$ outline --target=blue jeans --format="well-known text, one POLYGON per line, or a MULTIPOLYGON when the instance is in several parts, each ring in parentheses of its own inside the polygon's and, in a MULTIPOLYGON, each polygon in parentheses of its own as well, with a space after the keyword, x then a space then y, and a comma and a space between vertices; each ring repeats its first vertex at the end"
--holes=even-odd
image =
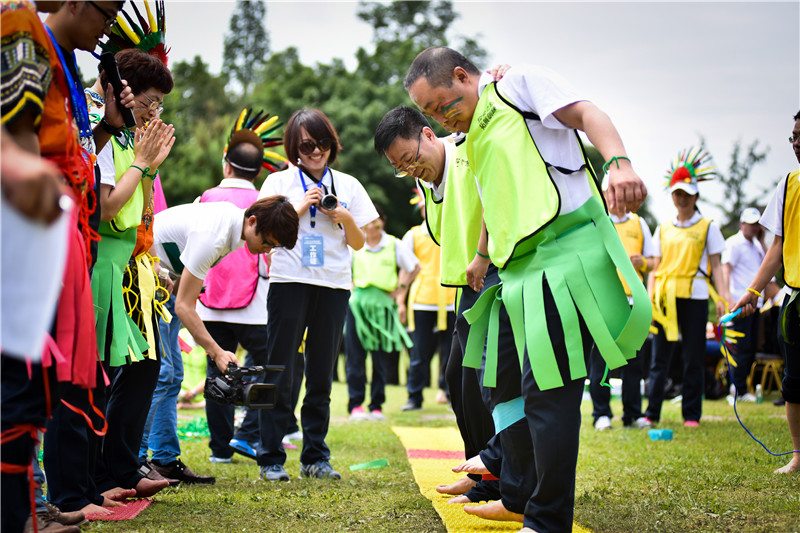
POLYGON ((162 464, 166 464, 176 459, 180 454, 180 445, 177 433, 177 399, 180 392, 184 373, 182 356, 178 336, 181 327, 181 323, 174 311, 175 296, 171 294, 166 306, 172 315, 172 321, 168 324, 162 319, 158 320, 163 346, 163 355, 158 380, 145 426, 139 453, 141 462, 147 459, 148 448, 153 452, 152 459, 162 464))

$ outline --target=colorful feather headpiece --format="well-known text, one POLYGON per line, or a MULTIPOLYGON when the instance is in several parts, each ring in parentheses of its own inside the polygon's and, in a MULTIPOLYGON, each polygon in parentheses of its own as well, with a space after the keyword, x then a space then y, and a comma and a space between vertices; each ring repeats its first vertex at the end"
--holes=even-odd
POLYGON ((425 197, 419 187, 415 187, 413 190, 414 196, 409 200, 409 204, 414 206, 418 209, 423 210, 425 206, 425 197))
POLYGON ((716 170, 712 163, 712 159, 709 153, 703 150, 701 147, 687 149, 683 151, 673 160, 665 177, 666 181, 666 188, 671 192, 676 189, 680 189, 684 190, 690 194, 697 194, 697 182, 706 181, 712 179, 716 173, 716 170))
POLYGON ((267 149, 276 146, 281 145, 284 140, 280 137, 275 135, 278 129, 282 126, 277 115, 273 116, 263 111, 259 111, 252 114, 246 107, 241 112, 231 131, 230 137, 223 154, 223 165, 230 141, 238 131, 245 130, 250 130, 256 134, 261 140, 264 148, 263 153, 263 160, 262 167, 272 172, 276 172, 278 167, 288 160, 280 154, 267 149))
POLYGON ((167 66, 169 49, 166 48, 165 39, 166 30, 165 23, 164 0, 155 0, 155 17, 151 9, 148 0, 144 0, 145 9, 147 14, 147 18, 143 17, 141 13, 134 3, 130 3, 140 24, 135 23, 133 19, 124 9, 117 16, 116 23, 112 28, 108 41, 100 44, 102 48, 115 54, 123 49, 136 48, 140 49, 159 58, 165 66, 167 66))

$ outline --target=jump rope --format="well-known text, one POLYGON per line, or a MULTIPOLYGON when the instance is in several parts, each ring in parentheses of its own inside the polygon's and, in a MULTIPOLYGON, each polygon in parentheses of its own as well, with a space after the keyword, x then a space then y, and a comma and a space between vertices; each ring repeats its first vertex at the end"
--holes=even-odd
POLYGON ((725 328, 742 312, 742 307, 735 311, 727 314, 720 318, 717 328, 717 333, 720 340, 721 347, 728 363, 728 376, 731 382, 734 383, 734 398, 733 407, 737 420, 741 426, 752 439, 760 445, 772 456, 780 456, 789 455, 800 452, 799 450, 795 450, 781 453, 772 452, 766 445, 753 435, 753 433, 745 426, 740 417, 737 408, 737 399, 739 391, 733 380, 730 362, 732 358, 725 342, 725 328))

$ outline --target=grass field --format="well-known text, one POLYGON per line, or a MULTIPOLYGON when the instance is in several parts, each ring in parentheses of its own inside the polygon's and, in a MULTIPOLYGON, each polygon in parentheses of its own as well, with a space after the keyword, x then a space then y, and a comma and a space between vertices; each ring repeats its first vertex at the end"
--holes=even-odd
MULTIPOLYGON (((289 483, 270 484, 259 480, 255 461, 236 455, 232 465, 209 464, 206 440, 183 440, 183 461, 198 473, 218 476, 213 486, 182 486, 161 492, 151 507, 134 520, 114 523, 92 523, 88 531, 165 532, 306 532, 349 531, 422 533, 446 531, 429 501, 419 493, 401 445, 389 426, 455 426, 451 410, 433 402, 435 390, 426 389, 426 401, 422 412, 402 413, 398 409, 407 400, 404 387, 390 386, 387 391, 386 422, 348 422, 346 415, 346 385, 334 382, 331 429, 327 441, 332 451, 332 465, 344 475, 341 481, 299 479, 299 450, 289 450, 286 468, 292 479, 289 483), (389 467, 351 472, 348 466, 376 459, 388 459, 389 467)), ((674 429, 673 441, 650 441, 646 431, 622 428, 618 417, 613 431, 597 432, 591 426, 591 402, 585 400, 576 492, 575 521, 595 532, 800 532, 800 475, 775 475, 771 472, 788 461, 788 457, 772 457, 742 430, 726 400, 706 401, 700 428, 683 428, 679 405, 666 402, 660 427, 674 429)), ((738 409, 746 425, 773 451, 789 451, 791 444, 782 408, 773 406, 774 392, 761 405, 743 404, 738 409)), ((620 401, 613 400, 612 408, 621 415, 620 401)))

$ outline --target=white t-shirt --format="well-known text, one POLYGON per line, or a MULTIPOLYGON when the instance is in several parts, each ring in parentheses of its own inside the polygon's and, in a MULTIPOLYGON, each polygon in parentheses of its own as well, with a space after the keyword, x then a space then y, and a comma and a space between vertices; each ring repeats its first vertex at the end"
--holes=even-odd
MULTIPOLYGON (((721 254, 725 248, 725 242, 718 224, 714 221, 711 221, 707 234, 706 245, 700 260, 699 270, 694 280, 704 280, 708 279, 699 271, 706 272, 710 277, 711 273, 708 268, 708 254, 721 254)), ((707 283, 692 283, 693 288, 692 290, 691 299, 708 299, 709 295, 708 287, 707 283)), ((675 218, 672 223, 677 227, 690 227, 699 221, 703 216, 696 210, 694 214, 688 221, 682 223, 675 218)), ((653 240, 655 248, 655 252, 654 256, 661 257, 660 236, 660 224, 653 235, 653 240)))
MULTIPOLYGON (((269 286, 269 274, 263 253, 259 258, 258 268, 260 276, 256 287, 256 291, 250 303, 246 307, 239 309, 210 309, 197 300, 196 310, 202 321, 211 321, 235 324, 262 325, 267 324, 268 318, 266 303, 269 286)), ((238 178, 227 178, 220 181, 219 188, 237 188, 255 190, 253 183, 247 180, 238 178)))
POLYGON ((204 279, 209 269, 230 252, 243 246, 246 242, 241 238, 243 227, 245 210, 227 202, 211 202, 187 204, 170 208, 155 215, 154 224, 154 246, 156 255, 165 266, 176 273, 180 273, 179 265, 172 264, 164 248, 164 243, 174 243, 180 252, 180 262, 190 273, 199 279, 204 279))
MULTIPOLYGON (((311 208, 299 218, 298 241, 293 249, 279 248, 272 256, 270 279, 272 283, 302 283, 338 289, 350 290, 352 279, 352 263, 350 250, 346 242, 344 230, 332 222, 328 216, 317 209, 314 217, 315 227, 311 227, 311 208), (304 266, 303 256, 305 247, 307 256, 312 242, 321 240, 323 245, 322 266, 304 266), (304 246, 304 239, 308 239, 308 246, 304 246)), ((354 177, 335 170, 325 173, 321 183, 330 194, 335 193, 341 204, 351 213, 357 226, 362 228, 379 217, 374 205, 359 181, 354 177)), ((298 167, 291 168, 268 176, 261 189, 259 198, 278 194, 286 196, 295 207, 302 203, 306 188, 317 186, 306 174, 301 177, 298 167)))
POLYGON ((417 180, 417 182, 422 184, 423 187, 430 189, 435 200, 439 201, 443 199, 448 170, 453 152, 456 146, 456 142, 462 140, 464 136, 463 132, 442 138, 437 139, 443 144, 445 152, 445 162, 443 168, 443 175, 440 184, 437 186, 432 183, 421 180, 417 180))
MULTIPOLYGON (((731 265, 729 288, 733 302, 737 301, 746 293, 749 286, 755 277, 765 256, 765 252, 760 242, 756 239, 749 241, 740 231, 725 241, 726 246, 722 256, 722 263, 731 265)), ((762 305, 763 301, 759 298, 758 306, 762 305)))
MULTIPOLYGON (((548 170, 559 192, 561 199, 561 208, 559 214, 570 213, 584 204, 591 197, 592 192, 584 171, 565 174, 552 167, 559 167, 575 171, 585 164, 574 130, 560 122, 554 115, 556 111, 569 105, 587 99, 580 94, 564 79, 556 73, 544 67, 527 65, 519 65, 511 68, 497 84, 498 92, 512 102, 518 109, 536 113, 542 121, 526 120, 528 128, 545 162, 551 165, 548 170)), ((485 72, 479 79, 479 95, 494 78, 485 72)))
MULTIPOLYGON (((653 238, 647 225, 643 217, 639 217, 640 225, 643 237, 643 241, 642 256, 646 258, 650 257, 654 257, 658 255, 657 251, 654 244, 653 238)), ((628 212, 622 218, 616 216, 610 213, 610 217, 615 224, 619 224, 625 222, 630 218, 628 212)))
POLYGON ((765 209, 759 222, 766 229, 776 235, 782 237, 784 206, 785 202, 786 182, 788 175, 777 183, 776 188, 765 209))

